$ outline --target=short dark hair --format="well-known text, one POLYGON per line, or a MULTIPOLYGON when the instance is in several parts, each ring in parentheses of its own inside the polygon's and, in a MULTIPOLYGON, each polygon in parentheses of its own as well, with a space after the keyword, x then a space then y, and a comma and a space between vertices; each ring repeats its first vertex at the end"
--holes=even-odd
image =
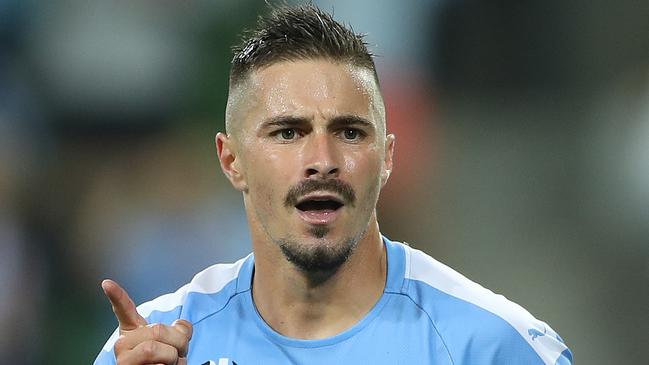
POLYGON ((283 6, 273 9, 269 15, 259 17, 256 28, 245 32, 241 44, 233 47, 234 55, 231 63, 230 80, 230 87, 235 86, 247 76, 249 72, 282 61, 317 59, 321 58, 339 62, 344 62, 371 70, 378 85, 378 79, 372 53, 368 51, 367 44, 364 40, 364 35, 355 33, 352 28, 335 21, 331 15, 311 4, 292 7, 283 6))

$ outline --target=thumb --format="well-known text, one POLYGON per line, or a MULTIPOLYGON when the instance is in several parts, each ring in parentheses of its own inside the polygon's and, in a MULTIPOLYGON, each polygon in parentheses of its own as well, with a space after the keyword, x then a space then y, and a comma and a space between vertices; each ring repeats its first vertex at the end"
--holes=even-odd
POLYGON ((193 326, 189 321, 180 319, 173 322, 172 325, 174 327, 183 333, 189 339, 193 338, 192 337, 193 331, 193 326))
POLYGON ((100 283, 105 294, 108 298, 112 306, 113 311, 119 323, 119 327, 120 331, 129 331, 147 325, 146 320, 137 312, 135 304, 129 296, 128 293, 115 282, 108 279, 100 283))
POLYGON ((181 332, 185 336, 187 341, 180 347, 178 347, 178 356, 181 358, 186 357, 188 352, 189 342, 191 340, 193 331, 193 327, 191 323, 185 320, 180 319, 172 322, 172 327, 181 332))

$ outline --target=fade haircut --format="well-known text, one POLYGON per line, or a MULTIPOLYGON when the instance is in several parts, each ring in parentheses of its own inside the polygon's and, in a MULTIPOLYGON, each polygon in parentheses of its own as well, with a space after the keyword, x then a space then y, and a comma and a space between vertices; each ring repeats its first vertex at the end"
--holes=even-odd
POLYGON ((275 8, 267 17, 259 16, 256 28, 245 33, 241 44, 233 47, 234 55, 231 63, 230 82, 230 88, 235 87, 247 77, 250 72, 281 61, 324 59, 348 64, 368 69, 372 72, 378 87, 378 79, 372 54, 368 50, 363 34, 357 34, 352 29, 334 20, 332 16, 311 4, 292 7, 284 6, 275 8))

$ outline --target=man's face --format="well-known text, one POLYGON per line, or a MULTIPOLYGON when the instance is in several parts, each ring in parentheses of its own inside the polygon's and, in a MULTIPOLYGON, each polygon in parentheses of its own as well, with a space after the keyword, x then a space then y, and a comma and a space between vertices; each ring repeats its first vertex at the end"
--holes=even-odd
MULTIPOLYGON (((272 241, 279 246, 286 257, 300 268, 307 271, 332 270, 343 264, 375 218, 375 209, 380 189, 386 181, 392 167, 393 136, 386 136, 382 101, 371 72, 365 69, 323 60, 309 60, 277 63, 252 73, 240 92, 228 106, 236 111, 229 111, 231 129, 228 137, 221 137, 229 143, 234 156, 231 160, 232 172, 223 167, 235 186, 244 192, 244 200, 253 236, 272 241)), ((223 154, 221 146, 218 151, 223 164, 223 154)))

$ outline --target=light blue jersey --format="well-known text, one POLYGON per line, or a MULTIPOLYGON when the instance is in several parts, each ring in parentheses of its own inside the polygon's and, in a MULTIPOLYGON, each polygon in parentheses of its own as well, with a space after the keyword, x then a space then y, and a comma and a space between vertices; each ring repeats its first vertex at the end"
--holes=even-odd
MULTIPOLYGON (((256 310, 251 291, 254 262, 253 254, 233 264, 212 266, 195 276, 193 280, 174 293, 165 295, 138 307, 138 311, 150 323, 170 324, 177 319, 185 319, 193 324, 193 336, 189 346, 188 365, 312 364, 317 365, 346 364, 446 364, 489 365, 535 364, 564 365, 572 363, 572 355, 559 336, 545 323, 536 319, 520 306, 480 286, 422 252, 400 243, 384 239, 387 252, 388 271, 384 294, 364 319, 351 328, 333 337, 319 340, 301 340, 283 336, 267 325, 256 310)), ((95 361, 94 365, 115 364, 113 346, 117 338, 117 331, 109 340, 95 361)))

